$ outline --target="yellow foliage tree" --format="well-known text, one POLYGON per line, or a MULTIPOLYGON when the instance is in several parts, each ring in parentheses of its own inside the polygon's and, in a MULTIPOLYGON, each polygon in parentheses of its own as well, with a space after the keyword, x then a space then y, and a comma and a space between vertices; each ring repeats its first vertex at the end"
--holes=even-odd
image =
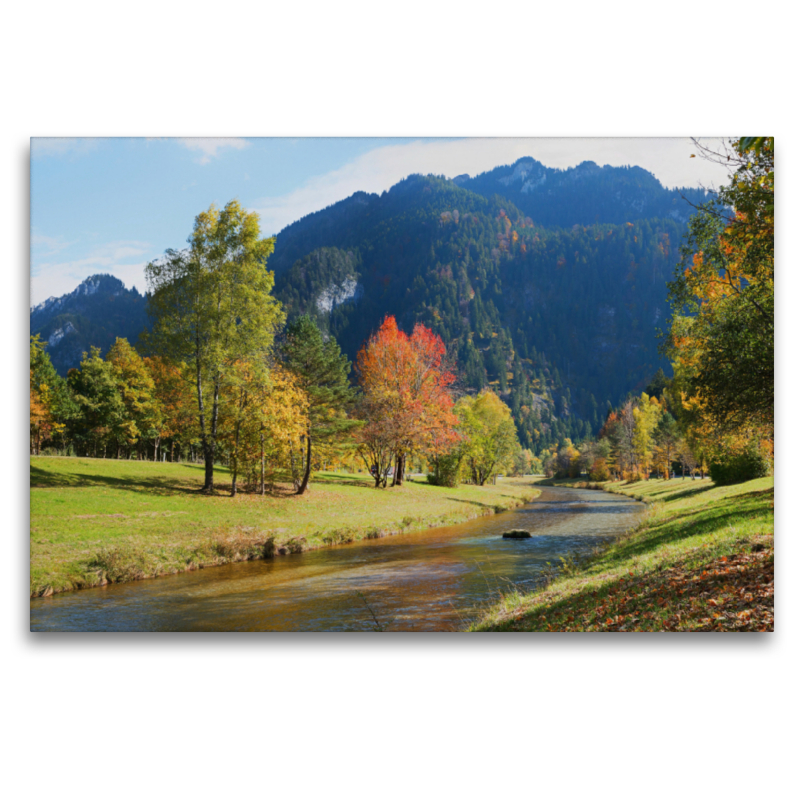
POLYGON ((227 382, 222 394, 220 428, 220 441, 230 453, 232 477, 232 495, 236 495, 238 478, 241 474, 252 487, 257 485, 261 494, 265 494, 267 482, 274 484, 277 479, 288 475, 291 458, 300 450, 300 438, 307 429, 308 399, 293 375, 278 365, 267 373, 263 372, 254 375, 247 363, 239 363, 232 374, 238 379, 227 382))

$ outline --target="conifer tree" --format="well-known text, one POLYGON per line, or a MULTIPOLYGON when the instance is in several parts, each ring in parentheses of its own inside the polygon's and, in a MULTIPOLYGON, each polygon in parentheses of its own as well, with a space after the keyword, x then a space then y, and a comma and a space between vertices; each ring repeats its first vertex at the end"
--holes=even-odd
POLYGON ((346 356, 342 354, 338 344, 332 337, 325 341, 319 328, 309 316, 303 315, 288 325, 282 350, 284 366, 295 376, 298 387, 304 391, 308 399, 308 420, 304 443, 306 450, 302 457, 303 469, 296 486, 297 494, 302 495, 307 489, 310 479, 313 460, 314 448, 324 443, 334 443, 359 423, 346 417, 346 410, 354 402, 355 392, 347 380, 351 365, 346 356))

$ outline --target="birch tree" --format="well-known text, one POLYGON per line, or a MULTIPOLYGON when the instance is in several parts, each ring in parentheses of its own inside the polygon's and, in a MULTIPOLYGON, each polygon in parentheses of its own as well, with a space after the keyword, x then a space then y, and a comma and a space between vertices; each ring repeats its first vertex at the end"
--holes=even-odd
POLYGON ((181 251, 168 250, 163 258, 148 265, 145 270, 149 293, 148 312, 152 321, 152 329, 147 336, 147 343, 154 353, 191 366, 197 401, 197 418, 205 466, 204 493, 212 493, 218 434, 221 391, 237 363, 248 360, 254 370, 266 370, 276 328, 284 320, 280 305, 271 295, 275 276, 264 267, 274 248, 274 238, 261 239, 258 215, 242 208, 238 201, 232 200, 221 211, 213 205, 196 217, 188 248, 181 251))

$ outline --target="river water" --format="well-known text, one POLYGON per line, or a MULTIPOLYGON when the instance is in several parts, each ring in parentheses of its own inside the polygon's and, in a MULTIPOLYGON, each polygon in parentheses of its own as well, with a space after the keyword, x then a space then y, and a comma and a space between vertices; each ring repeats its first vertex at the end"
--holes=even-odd
POLYGON ((520 509, 459 524, 260 561, 228 565, 146 581, 102 587, 31 600, 30 613, 32 631, 408 631, 460 630, 503 591, 534 588, 551 564, 557 566, 561 557, 582 558, 635 523, 644 506, 627 498, 598 491, 543 487, 540 497, 520 509), (512 528, 531 531, 531 539, 502 539, 501 533, 512 528))

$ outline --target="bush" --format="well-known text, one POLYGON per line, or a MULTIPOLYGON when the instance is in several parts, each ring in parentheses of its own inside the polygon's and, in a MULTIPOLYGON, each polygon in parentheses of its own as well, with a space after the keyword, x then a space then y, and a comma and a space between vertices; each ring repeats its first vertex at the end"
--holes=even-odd
POLYGON ((431 459, 432 464, 434 469, 433 473, 428 474, 427 479, 429 483, 438 486, 455 487, 459 485, 460 470, 462 458, 460 454, 448 454, 431 459))
POLYGON ((727 485, 740 483, 769 475, 771 470, 770 461, 759 450, 755 443, 746 448, 743 452, 731 454, 711 461, 709 465, 709 474, 716 485, 727 485))

